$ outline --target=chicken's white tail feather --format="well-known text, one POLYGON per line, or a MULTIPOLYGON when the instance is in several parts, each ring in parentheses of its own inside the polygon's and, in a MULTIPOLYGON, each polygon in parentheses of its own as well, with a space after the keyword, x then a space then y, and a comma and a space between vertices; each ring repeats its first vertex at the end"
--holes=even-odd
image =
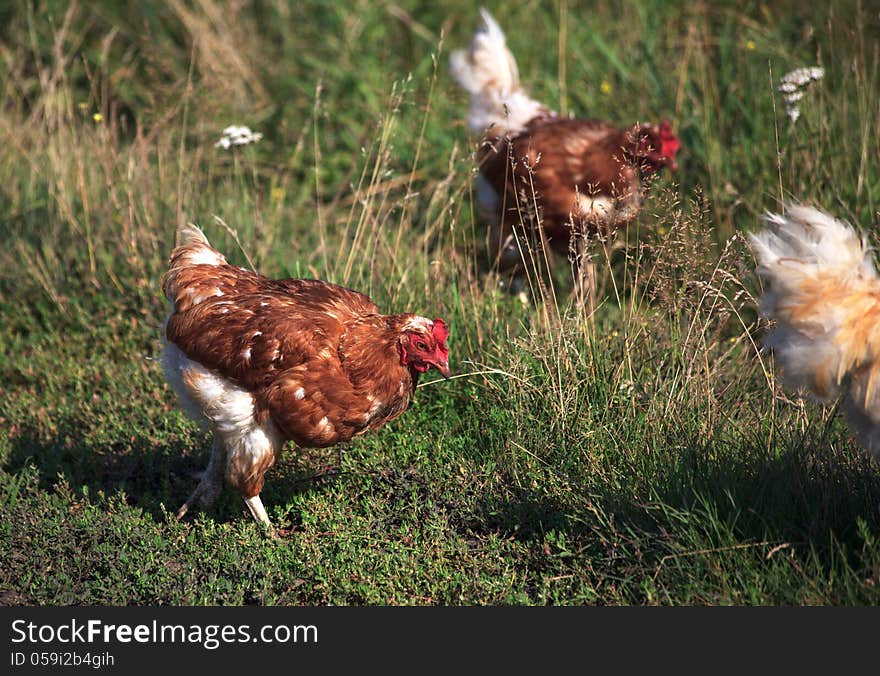
POLYGON ((176 242, 177 246, 191 245, 196 244, 202 244, 210 246, 209 242, 203 231, 197 225, 190 223, 178 227, 176 234, 176 242))
POLYGON ((519 79, 516 61, 506 45, 506 37, 498 24, 485 8, 481 8, 480 13, 483 22, 476 30, 469 50, 457 50, 451 54, 450 64, 453 75, 462 88, 472 95, 478 96, 490 88, 503 96, 509 95, 519 88, 519 79))
POLYGON ((775 321, 775 327, 764 343, 773 352, 784 384, 828 403, 845 394, 844 408, 850 423, 863 445, 880 458, 880 280, 867 244, 852 226, 812 207, 789 204, 783 214, 767 214, 764 218, 769 227, 749 236, 758 262, 757 271, 769 284, 760 301, 761 314, 775 321))
POLYGON ((769 281, 769 288, 761 299, 761 309, 764 314, 778 319, 782 308, 799 317, 802 324, 820 325, 830 332, 836 331, 848 315, 849 308, 821 302, 822 294, 815 292, 820 289, 825 293, 832 289, 864 289, 869 292, 880 282, 867 245, 852 226, 812 207, 796 204, 787 204, 784 214, 764 214, 768 227, 761 232, 749 234, 759 265, 756 272, 769 281), (790 312, 799 302, 808 303, 812 311, 790 312), (812 289, 812 298, 800 298, 812 289))
MULTIPOLYGON (((768 213, 763 218, 771 226, 760 233, 750 235, 761 265, 769 270, 779 264, 780 259, 786 259, 780 270, 809 275, 838 269, 852 273, 859 271, 877 277, 865 242, 850 225, 814 208, 796 204, 788 204, 785 215, 768 213)), ((779 281, 785 281, 783 272, 779 281)))
POLYGON ((201 229, 191 223, 178 227, 176 234, 177 245, 171 253, 168 269, 163 279, 163 290, 170 303, 171 313, 175 312, 183 306, 189 307, 197 305, 207 298, 222 294, 217 287, 205 287, 201 291, 197 291, 185 281, 181 282, 181 277, 194 266, 206 265, 215 266, 222 266, 226 264, 226 258, 211 246, 201 229))
POLYGON ((480 9, 482 22, 475 33, 469 50, 455 50, 450 57, 450 70, 457 83, 470 94, 471 101, 467 121, 472 133, 482 133, 492 128, 490 133, 495 135, 514 134, 523 130, 530 121, 539 115, 551 113, 544 105, 528 96, 520 85, 516 61, 506 45, 506 38, 499 25, 485 8, 480 9))
POLYGON ((172 268, 204 264, 217 266, 227 264, 224 256, 212 247, 201 229, 194 224, 190 223, 178 227, 176 235, 177 246, 172 255, 172 268))

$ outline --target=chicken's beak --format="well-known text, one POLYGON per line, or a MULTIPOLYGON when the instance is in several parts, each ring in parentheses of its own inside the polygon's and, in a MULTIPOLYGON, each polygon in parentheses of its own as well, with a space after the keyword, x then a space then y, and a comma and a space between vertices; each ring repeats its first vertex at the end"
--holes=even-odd
POLYGON ((444 377, 445 379, 449 379, 451 376, 451 370, 449 366, 448 361, 439 361, 433 364, 437 369, 444 377))

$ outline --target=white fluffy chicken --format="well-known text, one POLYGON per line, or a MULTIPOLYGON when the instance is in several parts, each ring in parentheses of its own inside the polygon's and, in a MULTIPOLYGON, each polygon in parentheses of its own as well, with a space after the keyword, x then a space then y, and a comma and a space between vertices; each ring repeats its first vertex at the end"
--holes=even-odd
POLYGON ((749 236, 759 265, 756 272, 770 284, 760 300, 761 313, 776 323, 765 344, 774 352, 783 384, 828 404, 841 396, 847 421, 861 444, 880 462, 880 280, 866 240, 850 225, 814 208, 790 203, 783 214, 767 214, 764 218, 769 227, 749 236))

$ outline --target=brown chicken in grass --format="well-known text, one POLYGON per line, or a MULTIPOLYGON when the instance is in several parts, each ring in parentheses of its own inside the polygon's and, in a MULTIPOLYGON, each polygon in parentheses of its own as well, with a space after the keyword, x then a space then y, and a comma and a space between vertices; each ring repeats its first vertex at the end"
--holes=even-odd
POLYGON ((241 494, 254 519, 271 530, 270 521, 259 496, 267 472, 288 439, 302 447, 328 447, 376 429, 402 414, 408 408, 420 374, 434 368, 449 377, 448 327, 444 321, 411 314, 384 315, 366 295, 325 281, 305 279, 274 280, 227 263, 195 225, 181 228, 162 287, 172 306, 165 326, 163 362, 165 376, 177 394, 182 408, 214 435, 209 465, 191 496, 176 513, 180 519, 197 503, 210 509, 226 481, 241 494))
POLYGON ((781 379, 785 385, 828 404, 841 399, 847 421, 860 443, 880 462, 880 280, 867 241, 849 225, 811 207, 791 203, 782 215, 769 213, 765 218, 768 228, 751 235, 752 246, 759 264, 757 271, 769 284, 760 300, 761 313, 776 323, 764 346, 773 351, 781 379))
MULTIPOLYGON (((608 236, 637 216, 649 177, 664 168, 677 169, 675 156, 680 144, 668 121, 655 124, 636 124, 622 128, 603 121, 562 117, 530 97, 520 85, 516 62, 506 45, 505 35, 486 9, 481 10, 482 24, 476 32, 469 50, 458 50, 449 57, 453 77, 470 94, 469 129, 482 135, 476 195, 481 216, 489 227, 490 254, 497 269, 512 276, 511 289, 519 293, 525 286, 525 273, 536 268, 536 254, 545 240, 553 250, 565 255, 574 250, 577 255, 584 258, 583 241, 594 235, 608 236)), ((588 274, 586 261, 582 272, 588 274)))

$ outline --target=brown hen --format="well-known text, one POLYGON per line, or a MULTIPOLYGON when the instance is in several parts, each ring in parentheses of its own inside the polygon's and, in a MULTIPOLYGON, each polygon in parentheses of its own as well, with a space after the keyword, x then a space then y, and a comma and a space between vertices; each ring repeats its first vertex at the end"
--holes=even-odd
MULTIPOLYGON (((531 98, 520 85, 516 62, 506 45, 505 35, 487 10, 481 9, 482 24, 475 34, 470 49, 454 51, 450 59, 451 74, 471 96, 468 124, 472 132, 482 134, 476 195, 481 216, 488 224, 490 253, 495 268, 511 276, 511 290, 522 291, 526 272, 540 266, 538 255, 544 242, 559 253, 584 257, 583 240, 596 235, 608 236, 638 215, 649 176, 666 167, 677 169, 675 156, 680 144, 668 121, 655 124, 636 124, 623 128, 602 121, 563 117, 531 98)), ((581 272, 588 275, 586 264, 581 272)))
POLYGON ((378 428, 403 413, 409 405, 420 374, 433 367, 449 377, 448 326, 440 319, 431 320, 414 314, 383 315, 367 295, 327 282, 309 279, 272 279, 227 263, 195 225, 181 228, 162 287, 172 306, 164 331, 163 369, 184 410, 214 435, 209 465, 191 496, 176 513, 180 519, 197 503, 211 508, 221 491, 224 478, 243 497, 254 518, 271 530, 271 523, 259 495, 267 472, 288 439, 302 447, 328 447, 378 428))

